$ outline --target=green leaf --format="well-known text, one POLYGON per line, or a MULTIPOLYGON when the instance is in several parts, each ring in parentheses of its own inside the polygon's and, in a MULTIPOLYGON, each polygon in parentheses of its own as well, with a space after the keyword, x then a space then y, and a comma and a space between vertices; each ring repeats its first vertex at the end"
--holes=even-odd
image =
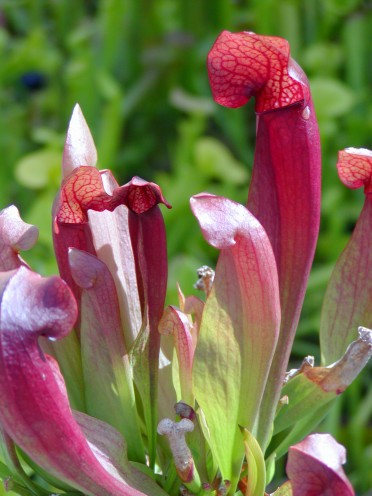
POLYGON ((243 438, 248 469, 247 480, 247 489, 244 496, 262 496, 264 493, 266 482, 266 471, 264 457, 261 449, 255 437, 247 429, 243 429, 243 438))
POLYGON ((19 183, 31 189, 40 189, 46 187, 50 182, 50 178, 59 176, 59 172, 61 159, 61 155, 60 150, 52 148, 46 148, 39 151, 33 152, 21 158, 21 160, 16 164, 15 175, 19 183))
MULTIPOLYGON (((281 407, 275 419, 274 426, 274 435, 290 427, 306 416, 310 411, 313 412, 320 407, 331 401, 337 396, 335 392, 325 392, 320 385, 305 374, 301 373, 288 382, 284 387, 282 391, 282 396, 288 396, 288 404, 281 407)), ((321 415, 319 423, 322 417, 321 415)))
POLYGON ((269 484, 272 480, 275 474, 275 472, 276 466, 275 468, 276 460, 276 455, 274 451, 265 461, 266 471, 266 483, 269 484))
POLYGON ((248 182, 249 177, 247 169, 241 163, 236 160, 228 149, 220 142, 214 138, 210 137, 203 137, 198 140, 195 145, 195 162, 202 175, 214 179, 218 179, 224 182, 237 185, 248 182))
POLYGON ((14 443, 10 436, 0 427, 0 454, 5 463, 0 462, 0 479, 2 479, 9 489, 14 489, 18 488, 22 491, 18 494, 35 494, 39 496, 48 496, 49 492, 35 484, 23 467, 14 443))
POLYGON ((239 479, 244 450, 239 424, 252 431, 257 416, 271 361, 277 340, 280 321, 279 294, 275 260, 270 243, 263 228, 246 208, 227 199, 204 193, 193 197, 191 201, 192 210, 198 220, 205 238, 211 245, 221 250, 212 287, 205 304, 193 366, 193 378, 196 400, 204 413, 209 435, 210 446, 223 478, 231 481, 233 491, 239 479))
POLYGON ((372 354, 372 331, 365 328, 359 327, 359 338, 351 343, 342 357, 332 365, 327 367, 313 367, 306 360, 299 370, 295 372, 296 375, 283 387, 282 394, 288 398, 288 404, 282 406, 279 410, 275 419, 274 428, 274 435, 296 423, 310 412, 320 409, 340 394, 351 384, 368 362, 372 354))
POLYGON ((191 113, 201 113, 206 115, 213 114, 216 109, 209 97, 207 98, 193 95, 186 92, 183 88, 177 87, 171 91, 170 96, 170 103, 176 108, 183 111, 191 113))
POLYGON ((344 115, 352 109, 356 101, 356 96, 350 88, 336 79, 319 77, 311 79, 311 89, 315 107, 317 110, 317 115, 320 120, 323 118, 332 118, 344 115))
MULTIPOLYGON (((79 491, 75 491, 70 485, 53 476, 47 471, 43 469, 37 464, 22 450, 18 449, 20 455, 34 473, 34 477, 39 481, 43 480, 43 484, 44 484, 49 488, 57 489, 67 494, 72 494, 76 496, 82 495, 79 491)), ((37 496, 41 495, 37 492, 36 492, 37 496)), ((48 496, 51 491, 48 491, 48 496)))
POLYGON ((310 410, 307 415, 302 418, 287 431, 283 431, 284 437, 281 437, 282 432, 278 435, 279 440, 274 437, 269 447, 269 451, 273 451, 267 461, 272 458, 279 459, 287 453, 290 446, 294 445, 315 429, 328 412, 333 402, 329 402, 319 408, 315 408, 314 410, 310 410))

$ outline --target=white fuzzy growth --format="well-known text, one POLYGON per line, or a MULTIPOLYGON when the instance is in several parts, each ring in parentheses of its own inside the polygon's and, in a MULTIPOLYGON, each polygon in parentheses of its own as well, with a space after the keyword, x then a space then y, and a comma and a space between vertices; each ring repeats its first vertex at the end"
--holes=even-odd
POLYGON ((185 433, 193 431, 194 425, 192 421, 188 419, 183 419, 178 423, 166 418, 160 421, 158 425, 157 432, 161 435, 166 435, 172 452, 176 468, 181 473, 188 469, 189 465, 193 463, 191 453, 186 443, 185 437, 185 433))

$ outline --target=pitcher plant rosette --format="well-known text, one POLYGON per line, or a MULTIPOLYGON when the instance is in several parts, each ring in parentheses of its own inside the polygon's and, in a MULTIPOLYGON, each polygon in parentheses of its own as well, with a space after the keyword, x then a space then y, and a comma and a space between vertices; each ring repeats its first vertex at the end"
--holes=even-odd
POLYGON ((37 243, 38 229, 22 221, 15 205, 5 208, 0 215, 0 441, 1 446, 0 475, 6 490, 21 495, 161 496, 190 495, 226 495, 263 496, 275 472, 275 461, 288 453, 286 469, 288 480, 272 494, 278 496, 350 496, 355 493, 343 470, 346 450, 328 434, 311 434, 339 394, 343 392, 366 365, 372 353, 372 251, 372 151, 349 148, 339 153, 338 170, 342 182, 349 188, 364 187, 366 201, 352 236, 334 269, 324 301, 320 330, 322 364, 315 366, 313 357, 306 357, 300 368, 286 373, 317 240, 320 215, 320 148, 318 128, 306 75, 290 56, 288 42, 281 38, 225 31, 218 37, 208 56, 208 71, 214 100, 223 106, 240 107, 254 95, 257 125, 253 173, 246 206, 205 192, 192 196, 190 204, 206 242, 220 251, 215 270, 205 266, 198 271, 201 297, 185 296, 180 288, 178 305, 164 308, 167 279, 166 238, 163 217, 164 206, 170 208, 159 186, 137 177, 120 187, 110 171, 96 169, 96 148, 79 106, 75 107, 68 130, 62 161, 62 182, 52 209, 53 240, 60 276, 44 277, 32 271, 19 253, 37 243))

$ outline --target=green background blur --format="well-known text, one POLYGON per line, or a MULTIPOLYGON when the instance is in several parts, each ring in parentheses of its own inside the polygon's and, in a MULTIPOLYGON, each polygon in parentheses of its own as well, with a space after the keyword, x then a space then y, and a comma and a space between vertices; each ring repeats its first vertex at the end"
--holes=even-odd
MULTIPOLYGON (((121 185, 135 175, 158 182, 173 209, 164 213, 167 226, 170 267, 168 301, 176 304, 175 282, 179 280, 185 293, 194 292, 195 271, 202 264, 215 264, 216 254, 203 240, 188 205, 189 196, 205 190, 245 203, 254 150, 255 119, 252 102, 240 110, 219 108, 211 99, 205 63, 206 55, 221 30, 251 30, 261 34, 279 35, 289 40, 293 55, 309 76, 319 122, 323 149, 323 185, 322 224, 317 253, 293 354, 294 364, 307 354, 318 356, 318 331, 321 302, 333 264, 349 238, 363 202, 363 193, 348 190, 339 183, 335 166, 338 150, 348 146, 372 148, 372 2, 365 0, 106 0, 98 1, 66 0, 0 0, 0 205, 16 203, 24 220, 40 226, 40 239, 36 248, 25 257, 34 269, 46 275, 56 271, 51 248, 50 213, 52 201, 59 184, 61 155, 67 125, 74 103, 79 102, 96 142, 100 168, 111 168, 121 185)), ((355 384, 341 397, 320 429, 329 431, 348 448, 347 472, 359 494, 372 495, 372 369, 370 365, 355 384)))

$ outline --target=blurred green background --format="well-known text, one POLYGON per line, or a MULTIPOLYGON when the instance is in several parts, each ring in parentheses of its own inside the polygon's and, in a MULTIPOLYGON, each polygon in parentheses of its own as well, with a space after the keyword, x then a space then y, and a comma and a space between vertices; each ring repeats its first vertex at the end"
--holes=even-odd
MULTIPOLYGON (((348 146, 372 148, 372 2, 357 0, 84 0, 0 0, 0 204, 16 203, 24 219, 40 227, 40 242, 26 257, 34 269, 44 274, 56 272, 51 247, 50 208, 60 180, 61 154, 67 125, 74 103, 79 102, 96 142, 100 168, 111 168, 122 185, 135 174, 159 183, 173 209, 164 213, 167 226, 170 269, 168 301, 176 303, 175 283, 179 280, 185 293, 192 293, 196 269, 203 264, 215 265, 216 254, 202 239, 188 204, 190 195, 205 190, 245 202, 254 150, 255 117, 252 103, 241 109, 223 109, 212 102, 204 60, 220 30, 251 30, 261 34, 278 35, 289 39, 293 55, 309 76, 320 127, 323 151, 323 187, 322 224, 317 253, 293 354, 294 364, 308 353, 319 357, 318 332, 321 302, 333 264, 347 242, 362 205, 363 193, 348 190, 339 183, 335 166, 338 150, 348 146)), ((336 403, 330 415, 320 428, 334 434, 348 449, 347 472, 359 494, 367 495, 372 485, 372 369, 370 365, 362 376, 336 403)))

